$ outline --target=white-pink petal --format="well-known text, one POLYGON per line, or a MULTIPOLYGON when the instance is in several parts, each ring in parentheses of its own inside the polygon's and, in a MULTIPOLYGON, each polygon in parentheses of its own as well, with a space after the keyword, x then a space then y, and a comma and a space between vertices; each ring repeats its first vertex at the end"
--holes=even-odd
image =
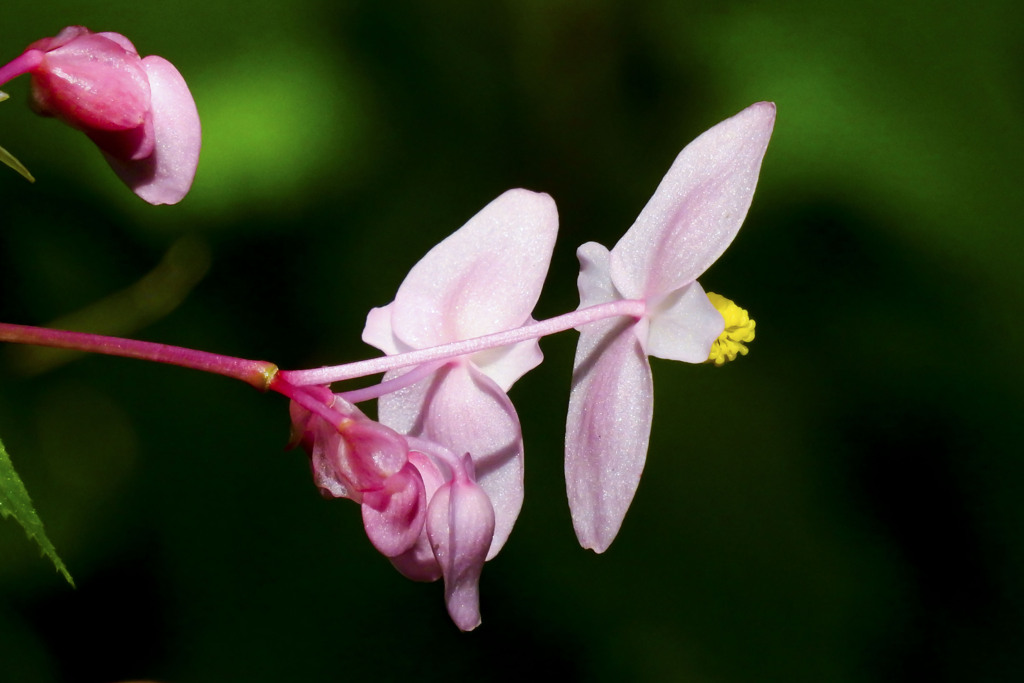
POLYGON ((622 299, 621 293, 617 292, 612 282, 610 272, 610 254, 607 248, 597 242, 589 242, 580 246, 577 250, 577 257, 581 265, 581 269, 577 281, 578 289, 580 296, 580 309, 622 299))
POLYGON ((645 464, 653 411, 653 384, 647 357, 632 321, 607 321, 586 326, 582 329, 576 355, 567 421, 565 471, 569 504, 577 537, 582 546, 600 553, 607 549, 616 536, 635 493, 645 464))
POLYGON ((389 355, 411 350, 403 345, 394 335, 391 324, 393 303, 385 306, 371 309, 367 316, 367 320, 362 335, 362 340, 389 355))
POLYGON ((413 268, 403 282, 390 308, 392 330, 395 337, 410 348, 423 348, 516 328, 529 321, 546 276, 557 231, 557 213, 553 200, 545 194, 516 189, 501 194, 458 230, 428 252, 413 268))
POLYGON ((701 364, 707 360, 713 343, 721 334, 724 328, 724 320, 721 314, 710 301, 700 284, 695 281, 653 303, 648 311, 649 319, 645 348, 648 355, 666 359, 701 364))
POLYGON ((151 109, 155 149, 149 157, 134 161, 124 161, 105 153, 106 159, 116 173, 139 197, 152 204, 173 204, 179 202, 190 189, 197 169, 201 142, 201 128, 197 109, 186 83, 176 68, 169 61, 157 56, 149 56, 142 59, 142 65, 148 77, 151 94, 151 109))
POLYGON ((761 101, 715 126, 690 143, 678 156, 634 224, 611 251, 611 279, 625 298, 640 299, 662 295, 682 287, 697 278, 722 254, 737 234, 751 203, 762 162, 774 125, 775 104, 761 101))

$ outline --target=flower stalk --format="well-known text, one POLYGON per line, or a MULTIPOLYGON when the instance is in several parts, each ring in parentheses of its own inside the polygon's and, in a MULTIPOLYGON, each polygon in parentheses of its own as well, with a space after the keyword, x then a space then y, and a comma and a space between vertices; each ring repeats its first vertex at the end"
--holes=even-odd
POLYGON ((543 337, 581 327, 594 322, 619 317, 638 319, 644 315, 645 305, 642 300, 621 300, 577 310, 541 321, 532 322, 514 329, 412 351, 344 364, 304 370, 281 371, 281 376, 295 386, 327 384, 386 372, 407 367, 446 361, 455 358, 543 337))
POLYGON ((184 367, 238 379, 261 391, 271 388, 272 381, 278 371, 274 364, 264 361, 255 361, 165 344, 71 331, 50 329, 6 323, 0 323, 0 341, 68 349, 91 353, 130 358, 184 367))
POLYGON ((159 343, 73 331, 44 328, 0 322, 0 342, 52 347, 173 365, 238 379, 261 391, 275 390, 294 399, 294 394, 279 390, 287 386, 298 387, 329 384, 415 366, 415 375, 387 380, 378 385, 344 393, 346 399, 354 403, 375 399, 398 390, 443 363, 459 357, 541 338, 603 320, 619 317, 638 319, 643 316, 644 302, 637 300, 623 300, 585 308, 510 330, 413 351, 332 366, 302 370, 279 370, 274 363, 246 359, 159 343))

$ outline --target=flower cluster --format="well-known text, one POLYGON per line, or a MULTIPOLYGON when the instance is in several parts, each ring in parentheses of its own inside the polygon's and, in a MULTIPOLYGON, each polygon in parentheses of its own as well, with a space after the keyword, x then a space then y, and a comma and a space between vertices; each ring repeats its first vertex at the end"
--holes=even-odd
POLYGON ((775 105, 763 101, 705 132, 681 152, 638 219, 611 251, 594 242, 580 246, 579 309, 540 323, 530 317, 545 279, 557 231, 558 215, 550 196, 519 189, 502 194, 415 264, 390 304, 370 311, 362 339, 388 354, 387 358, 316 370, 279 372, 270 386, 291 396, 294 437, 308 452, 315 482, 325 496, 348 498, 361 504, 364 527, 372 543, 401 573, 414 580, 431 581, 443 577, 449 614, 460 629, 470 630, 480 623, 478 583, 484 561, 494 558, 508 539, 523 501, 524 448, 520 422, 507 393, 516 380, 541 362, 540 337, 576 327, 580 333, 569 402, 565 451, 567 493, 577 537, 583 546, 602 553, 615 538, 636 490, 646 457, 654 405, 649 355, 688 362, 720 364, 746 350, 742 343, 753 339, 753 322, 727 298, 705 292, 695 280, 719 257, 737 234, 749 207, 774 123, 775 105), (331 382, 386 371, 379 386, 335 394, 328 388, 331 382), (379 422, 371 421, 353 404, 377 398, 379 422))
MULTIPOLYGON (((508 392, 518 379, 542 362, 539 338, 575 328, 580 334, 570 391, 565 443, 565 478, 572 519, 580 545, 603 553, 616 537, 635 493, 646 461, 653 411, 653 387, 649 357, 719 365, 746 353, 755 328, 747 313, 725 297, 705 292, 696 280, 730 245, 747 214, 774 124, 775 105, 762 101, 708 130, 680 153, 634 224, 611 250, 593 242, 580 246, 579 309, 541 322, 532 318, 548 269, 558 230, 558 213, 550 196, 521 189, 506 191, 423 257, 408 274, 391 303, 369 311, 362 339, 387 355, 376 359, 314 370, 280 371, 271 364, 144 342, 0 323, 0 341, 52 345, 176 364, 234 377, 290 397, 293 442, 307 451, 315 484, 326 497, 349 499, 360 505, 366 535, 403 575, 420 582, 443 579, 448 612, 459 629, 471 630, 480 623, 478 584, 484 563, 497 555, 510 536, 525 497, 523 429, 508 392), (334 393, 333 382, 384 373, 383 381, 367 388, 334 393), (368 418, 356 404, 377 399, 378 421, 368 418)), ((29 46, 17 59, 0 68, 0 85, 25 72, 31 75, 33 108, 85 132, 99 147, 117 174, 142 198, 154 204, 179 202, 190 188, 198 160, 201 128, 191 94, 177 70, 162 57, 141 57, 126 37, 73 26, 29 46)))
POLYGON ((170 62, 158 56, 140 57, 133 44, 123 35, 108 32, 94 33, 80 25, 64 28, 57 36, 35 41, 15 60, 0 68, 0 85, 26 72, 31 75, 33 109, 41 115, 54 117, 83 132, 98 146, 114 171, 139 197, 152 204, 171 204, 179 202, 190 189, 197 167, 201 142, 200 122, 192 96, 182 76, 170 62))

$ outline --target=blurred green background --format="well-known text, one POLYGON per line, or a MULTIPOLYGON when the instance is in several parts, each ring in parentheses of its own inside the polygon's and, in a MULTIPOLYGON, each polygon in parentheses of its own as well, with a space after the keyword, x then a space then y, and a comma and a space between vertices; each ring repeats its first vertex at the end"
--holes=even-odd
POLYGON ((70 23, 124 33, 145 53, 173 60, 189 82, 203 119, 205 146, 193 193, 179 206, 152 208, 125 191, 84 136, 27 110, 27 78, 5 86, 12 99, 0 105, 0 142, 34 171, 35 185, 0 167, 0 320, 46 326, 61 321, 300 368, 373 356, 358 338, 369 307, 386 304, 415 260, 502 191, 520 186, 553 194, 562 227, 538 319, 575 308, 576 246, 591 239, 611 246, 631 223, 680 149, 697 134, 759 99, 778 103, 778 121, 752 209, 737 241, 701 282, 748 308, 759 324, 750 356, 721 369, 655 361, 655 426, 645 478, 616 543, 601 557, 577 547, 565 502, 561 445, 575 335, 545 340, 546 362, 512 389, 527 443, 527 498, 515 534, 483 574, 483 627, 460 635, 445 616, 441 586, 407 582, 366 541, 355 504, 319 498, 301 452, 282 452, 289 432, 285 400, 225 379, 119 359, 74 359, 0 348, 0 433, 79 588, 70 589, 11 521, 0 524, 0 680, 108 682, 133 678, 179 681, 516 680, 550 674, 561 680, 701 681, 1024 681, 1024 538, 1022 397, 1024 70, 1021 11, 1008 0, 975 3, 788 0, 781 2, 367 2, 182 0, 166 3, 6 0, 0 8, 0 62, 70 23))

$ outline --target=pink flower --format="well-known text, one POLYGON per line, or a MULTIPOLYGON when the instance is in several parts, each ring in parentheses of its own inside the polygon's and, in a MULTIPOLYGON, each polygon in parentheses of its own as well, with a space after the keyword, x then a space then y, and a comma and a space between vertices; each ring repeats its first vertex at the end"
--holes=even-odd
POLYGON ((414 437, 412 446, 400 435, 385 426, 370 420, 341 396, 333 395, 324 386, 303 390, 327 410, 316 414, 293 400, 291 411, 295 441, 302 444, 309 454, 314 480, 325 497, 345 497, 360 503, 366 534, 376 549, 391 560, 395 567, 412 580, 431 581, 444 577, 448 612, 460 630, 471 630, 480 624, 478 581, 495 531, 495 513, 489 497, 475 481, 473 461, 468 454, 460 458, 441 446, 414 437))
POLYGON ((644 303, 645 314, 637 320, 607 320, 584 325, 580 331, 567 424, 565 469, 569 502, 576 533, 581 545, 603 553, 615 538, 635 493, 645 463, 653 409, 653 388, 648 355, 694 363, 707 361, 711 345, 723 331, 724 320, 695 280, 723 253, 737 233, 751 203, 762 160, 776 119, 774 103, 759 102, 702 134, 681 152, 634 224, 610 252, 598 243, 585 243, 577 252, 582 266, 578 282, 582 308, 615 300, 635 300, 644 303))
MULTIPOLYGON (((517 328, 534 320, 530 317, 545 278, 557 231, 557 211, 549 195, 511 189, 494 200, 455 233, 436 246, 409 272, 392 303, 370 311, 362 339, 389 354, 426 348, 517 328)), ((399 432, 440 445, 457 456, 470 453, 479 486, 492 503, 495 522, 487 559, 494 557, 508 538, 521 507, 523 495, 523 445, 519 419, 506 393, 515 381, 542 360, 538 343, 535 339, 448 360, 435 367, 414 368, 411 373, 424 373, 404 388, 379 398, 379 420, 399 432)), ((385 381, 404 375, 405 370, 388 372, 385 381)))
POLYGON ((190 188, 196 171, 201 143, 200 123, 193 99, 180 73, 166 60, 157 56, 141 57, 128 39, 118 33, 93 33, 81 26, 66 27, 55 37, 42 39, 30 45, 23 54, 0 70, 0 84, 22 73, 31 73, 33 108, 42 115, 53 116, 88 135, 99 147, 115 172, 139 197, 152 204, 173 204, 181 200, 190 188))

